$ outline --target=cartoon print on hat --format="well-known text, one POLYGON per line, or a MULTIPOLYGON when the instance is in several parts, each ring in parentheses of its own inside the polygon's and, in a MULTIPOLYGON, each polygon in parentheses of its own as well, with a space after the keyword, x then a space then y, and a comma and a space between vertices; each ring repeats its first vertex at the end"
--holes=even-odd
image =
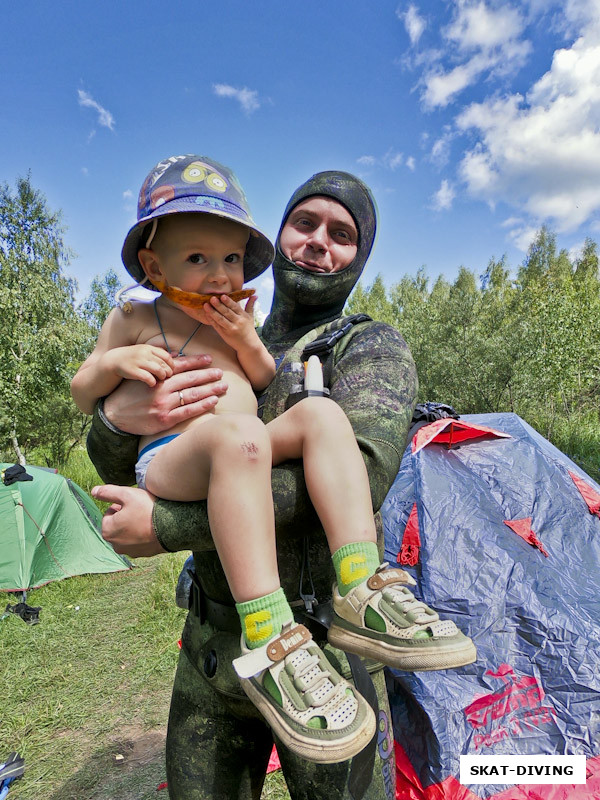
POLYGON ((207 173, 207 166, 201 162, 193 162, 186 167, 182 173, 182 180, 191 183, 195 183, 205 180, 207 173))
POLYGON ((222 177, 215 173, 211 173, 211 174, 207 176, 206 181, 207 185, 215 191, 225 192, 227 188, 227 184, 222 177))
POLYGON ((150 196, 150 204, 152 209, 155 209, 164 203, 174 199, 175 195, 175 190, 173 186, 161 186, 152 192, 150 196))
POLYGON ((250 229, 250 234, 244 259, 244 278, 246 282, 256 277, 268 268, 274 257, 274 249, 270 241, 257 227, 253 219, 244 193, 234 173, 228 168, 205 156, 188 155, 170 157, 161 161, 152 169, 142 185, 138 200, 138 220, 128 233, 122 249, 122 260, 129 273, 139 282, 143 282, 145 277, 137 256, 138 251, 146 245, 142 239, 147 223, 165 214, 198 212, 214 214, 239 223, 250 229))
POLYGON ((181 177, 184 182, 191 183, 198 183, 202 181, 211 189, 218 192, 225 192, 228 187, 227 180, 212 167, 200 161, 196 161, 188 165, 182 173, 181 177))

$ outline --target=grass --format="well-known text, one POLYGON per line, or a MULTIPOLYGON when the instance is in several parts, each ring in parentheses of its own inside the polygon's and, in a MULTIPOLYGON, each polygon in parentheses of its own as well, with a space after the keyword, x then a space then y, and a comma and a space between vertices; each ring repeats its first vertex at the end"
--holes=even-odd
MULTIPOLYGON (((11 785, 9 800, 146 800, 157 797, 156 787, 165 780, 164 741, 170 696, 178 654, 177 643, 186 614, 173 603, 175 581, 187 553, 137 560, 132 572, 75 577, 29 592, 27 603, 41 607, 40 624, 31 627, 12 614, 0 621, 0 686, 4 687, 0 725, 1 757, 16 749, 26 760, 25 776, 11 785)), ((282 777, 276 774, 268 777, 262 797, 277 800, 289 797, 282 777)))
MULTIPOLYGON (((0 623, 0 641, 4 656, 0 669, 0 685, 8 688, 3 701, 0 734, 3 750, 17 750, 26 759, 26 776, 11 787, 10 800, 31 800, 45 796, 58 800, 129 797, 111 785, 120 777, 115 756, 139 738, 156 731, 163 739, 171 686, 178 652, 177 641, 184 613, 165 598, 165 590, 183 559, 181 555, 153 561, 139 559, 133 572, 76 577, 35 590, 28 595, 28 604, 41 606, 40 625, 28 626, 11 614, 0 623)), ((138 785, 135 798, 155 796, 156 782, 142 795, 138 785)))
MULTIPOLYGON (((0 683, 2 698, 0 709, 0 762, 14 749, 26 759, 25 776, 11 784, 8 800, 147 800, 166 797, 167 791, 157 793, 157 786, 165 781, 164 744, 170 697, 179 650, 177 644, 186 614, 173 603, 176 579, 188 552, 136 560, 130 572, 73 577, 29 592, 26 603, 41 607, 40 624, 29 626, 12 613, 0 621, 0 683)), ((64 473, 88 490, 99 481, 84 452, 75 456, 64 473)), ((280 772, 268 776, 262 798, 281 800, 290 797, 280 772)), ((0 617, 7 602, 15 603, 21 598, 0 593, 0 617)))
POLYGON ((600 416, 598 412, 583 411, 567 415, 552 415, 538 411, 530 422, 541 434, 547 438, 559 449, 566 454, 597 482, 600 482, 600 416))

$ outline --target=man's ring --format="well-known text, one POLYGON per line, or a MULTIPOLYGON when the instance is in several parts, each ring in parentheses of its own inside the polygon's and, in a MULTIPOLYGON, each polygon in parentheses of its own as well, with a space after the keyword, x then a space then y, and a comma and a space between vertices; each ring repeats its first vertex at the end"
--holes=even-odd
POLYGON ((179 405, 181 406, 184 406, 185 404, 182 391, 181 391, 178 392, 180 401, 179 405))

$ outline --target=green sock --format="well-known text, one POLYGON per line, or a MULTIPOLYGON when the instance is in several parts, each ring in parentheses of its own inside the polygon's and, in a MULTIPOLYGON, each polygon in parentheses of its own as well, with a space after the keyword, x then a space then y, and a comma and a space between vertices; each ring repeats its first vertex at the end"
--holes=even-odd
POLYGON ((332 554, 332 558, 337 580, 338 590, 343 597, 352 589, 374 574, 381 563, 376 542, 357 542, 344 545, 332 554))
POLYGON ((282 588, 278 588, 275 592, 253 600, 235 604, 239 615, 245 642, 249 649, 254 649, 265 644, 271 639, 279 635, 284 624, 293 620, 293 615, 282 588))

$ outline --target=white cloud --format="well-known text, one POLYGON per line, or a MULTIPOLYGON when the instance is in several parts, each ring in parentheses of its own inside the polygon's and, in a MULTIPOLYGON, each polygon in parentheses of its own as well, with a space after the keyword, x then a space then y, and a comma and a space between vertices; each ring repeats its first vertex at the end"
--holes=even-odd
POLYGON ((257 300, 254 309, 254 317, 255 325, 261 327, 264 323, 268 315, 268 314, 262 311, 261 305, 259 300, 257 300))
POLYGON ((597 0, 567 0, 565 7, 565 14, 567 22, 575 26, 583 26, 598 25, 600 21, 600 2, 597 0))
POLYGON ((399 18, 403 20, 405 28, 409 36, 412 45, 416 45, 425 29, 426 25, 424 18, 420 16, 418 10, 415 5, 411 4, 406 12, 401 12, 398 9, 396 13, 399 18))
POLYGON ((260 286, 263 290, 268 292, 274 290, 274 280, 272 275, 273 274, 269 273, 263 277, 260 282, 260 286))
POLYGON ((497 191, 500 178, 499 174, 489 154, 478 144, 474 149, 466 153, 460 165, 460 172, 461 176, 468 186, 472 194, 476 195, 489 197, 495 195, 497 191))
POLYGON ((454 188, 446 178, 441 183, 440 187, 436 193, 432 196, 431 208, 437 211, 445 210, 449 210, 452 206, 456 193, 454 188))
MULTIPOLYGON (((431 110, 457 106, 450 125, 443 126, 437 137, 422 135, 420 144, 432 165, 447 168, 458 139, 464 143, 455 176, 448 176, 431 199, 432 208, 442 210, 451 207, 461 182, 471 196, 495 208, 501 203, 509 209, 504 225, 508 236, 520 249, 526 250, 539 227, 546 222, 559 233, 576 230, 581 224, 600 231, 600 0, 459 0, 452 0, 450 24, 439 29, 439 40, 444 47, 428 64, 420 62, 423 73, 419 84, 424 107, 431 110), (509 90, 508 76, 523 64, 533 49, 527 33, 537 27, 535 41, 542 43, 530 86, 521 82, 520 92, 509 90), (554 39, 562 43, 539 72, 544 46, 554 39), (478 101, 466 103, 463 96, 476 85, 478 101), (551 31, 551 36, 542 37, 543 30, 551 31)), ((414 161, 404 160, 408 169, 414 167, 414 161)), ((449 117, 438 115, 438 124, 449 117)))
POLYGON ((513 228, 523 223, 522 219, 518 217, 509 217, 501 223, 501 227, 508 227, 513 228))
POLYGON ((104 108, 87 92, 80 89, 78 92, 78 101, 80 106, 94 109, 98 115, 97 121, 100 126, 105 127, 111 130, 114 130, 115 122, 113 115, 108 110, 104 108))
POLYGON ((86 167, 82 167, 81 170, 82 174, 86 177, 88 176, 89 172, 88 168, 86 167))
POLYGON ((122 192, 123 202, 124 200, 123 207, 128 212, 136 210, 135 209, 134 192, 128 189, 122 192))
POLYGON ((445 131, 434 143, 431 149, 430 158, 433 163, 438 167, 443 167, 448 163, 450 155, 450 146, 454 135, 448 130, 445 131))
POLYGON ((358 158, 356 163, 364 167, 381 166, 388 170, 395 171, 404 162, 404 158, 403 154, 391 148, 382 156, 378 157, 371 155, 364 155, 358 158))
POLYGON ((403 162, 403 154, 389 149, 383 158, 383 162, 385 166, 389 169, 393 171, 397 169, 403 162))
POLYGON ((474 82, 481 70, 477 70, 472 63, 471 65, 460 65, 445 73, 430 73, 425 79, 425 89, 422 98, 427 108, 433 108, 447 105, 455 95, 474 82))
POLYGON ((471 194, 485 200, 500 199, 525 211, 538 222, 549 220, 561 232, 574 229, 600 211, 600 39, 600 27, 595 20, 569 48, 555 51, 550 69, 533 85, 525 96, 515 94, 470 105, 456 118, 458 129, 476 135, 478 143, 464 154, 460 167, 460 174, 471 194))
POLYGON ((227 84, 213 84, 213 91, 217 96, 222 97, 235 99, 240 105, 243 111, 249 115, 258 109, 261 105, 258 99, 258 92, 255 90, 251 90, 245 87, 240 89, 227 84))
POLYGON ((525 253, 528 251, 529 247, 534 240, 538 232, 538 227, 524 224, 521 224, 511 230, 509 234, 510 238, 517 249, 525 253))
POLYGON ((271 307, 274 288, 274 280, 270 270, 259 278, 249 283, 246 288, 253 288, 256 290, 257 300, 254 307, 255 324, 262 325, 267 315, 262 309, 271 307))
POLYGON ((414 172, 416 167, 415 159, 413 156, 409 156, 406 160, 406 165, 408 169, 414 172))
POLYGON ((575 244, 569 248, 568 253, 569 259, 572 263, 576 263, 582 256, 585 245, 585 240, 575 244))
POLYGON ((481 50, 488 51, 493 48, 502 47, 508 42, 517 38, 522 32, 524 25, 524 21, 520 13, 516 8, 505 5, 495 9, 487 6, 485 2, 471 3, 462 1, 458 3, 458 13, 446 32, 447 37, 457 43, 462 50, 481 50))
POLYGON ((455 17, 441 34, 447 43, 448 51, 455 54, 460 63, 450 69, 438 63, 425 74, 422 82, 424 86, 422 97, 425 107, 429 109, 446 106, 468 87, 474 84, 484 74, 499 76, 513 72, 522 66, 532 49, 529 41, 519 40, 525 29, 525 20, 519 10, 511 6, 490 7, 485 1, 457 0, 455 17))

